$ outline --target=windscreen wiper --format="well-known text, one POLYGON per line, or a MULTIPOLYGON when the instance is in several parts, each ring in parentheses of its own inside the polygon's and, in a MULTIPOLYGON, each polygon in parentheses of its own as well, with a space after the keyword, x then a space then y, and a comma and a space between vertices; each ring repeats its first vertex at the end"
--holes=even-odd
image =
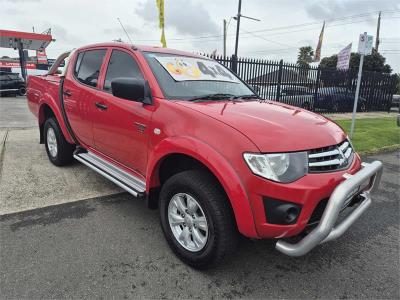
POLYGON ((213 100, 232 100, 235 96, 236 95, 221 93, 214 93, 216 94, 211 94, 195 97, 187 99, 189 101, 194 101, 213 100))
POLYGON ((249 94, 247 95, 243 95, 235 96, 231 99, 260 99, 260 97, 258 95, 254 94, 249 94))

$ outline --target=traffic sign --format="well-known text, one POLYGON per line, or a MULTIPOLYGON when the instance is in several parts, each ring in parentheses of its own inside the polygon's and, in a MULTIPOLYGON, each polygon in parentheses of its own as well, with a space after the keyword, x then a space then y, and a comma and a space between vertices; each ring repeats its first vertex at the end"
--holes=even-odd
POLYGON ((358 49, 358 53, 362 55, 369 55, 372 53, 373 37, 372 35, 367 35, 367 33, 363 33, 365 34, 360 34, 359 39, 358 49))

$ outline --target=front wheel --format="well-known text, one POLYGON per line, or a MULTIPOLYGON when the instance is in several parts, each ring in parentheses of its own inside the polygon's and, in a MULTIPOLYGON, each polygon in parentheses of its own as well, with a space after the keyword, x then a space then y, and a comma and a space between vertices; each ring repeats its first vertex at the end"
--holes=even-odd
POLYGON ((160 195, 160 216, 162 228, 167 241, 174 253, 184 262, 196 268, 205 268, 218 263, 234 250, 237 242, 237 232, 235 223, 231 208, 224 193, 216 181, 216 179, 206 172, 201 170, 189 170, 175 175, 168 179, 162 187, 160 195))
POLYGON ((46 120, 44 125, 45 145, 47 154, 49 159, 53 164, 57 166, 61 166, 69 164, 73 161, 73 157, 74 145, 69 144, 65 139, 61 130, 57 122, 54 118, 50 118, 46 120))

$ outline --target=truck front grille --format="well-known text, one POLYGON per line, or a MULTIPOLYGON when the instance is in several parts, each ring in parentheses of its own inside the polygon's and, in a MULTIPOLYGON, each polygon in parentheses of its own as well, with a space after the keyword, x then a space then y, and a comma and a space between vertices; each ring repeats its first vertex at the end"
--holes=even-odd
POLYGON ((330 172, 346 169, 351 163, 353 159, 354 152, 350 143, 347 139, 341 143, 337 145, 321 148, 310 150, 308 155, 309 161, 309 173, 313 173, 330 172))

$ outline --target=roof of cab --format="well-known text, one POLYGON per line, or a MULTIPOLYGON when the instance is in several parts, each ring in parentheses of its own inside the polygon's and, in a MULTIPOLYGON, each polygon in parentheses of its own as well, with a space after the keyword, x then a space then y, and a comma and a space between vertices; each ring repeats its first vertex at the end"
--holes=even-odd
POLYGON ((194 57, 199 57, 203 58, 205 57, 194 53, 183 51, 155 46, 139 45, 135 45, 126 43, 116 42, 108 42, 106 43, 100 43, 88 45, 78 48, 77 51, 93 48, 102 47, 118 47, 136 51, 150 52, 165 53, 179 55, 194 57))

